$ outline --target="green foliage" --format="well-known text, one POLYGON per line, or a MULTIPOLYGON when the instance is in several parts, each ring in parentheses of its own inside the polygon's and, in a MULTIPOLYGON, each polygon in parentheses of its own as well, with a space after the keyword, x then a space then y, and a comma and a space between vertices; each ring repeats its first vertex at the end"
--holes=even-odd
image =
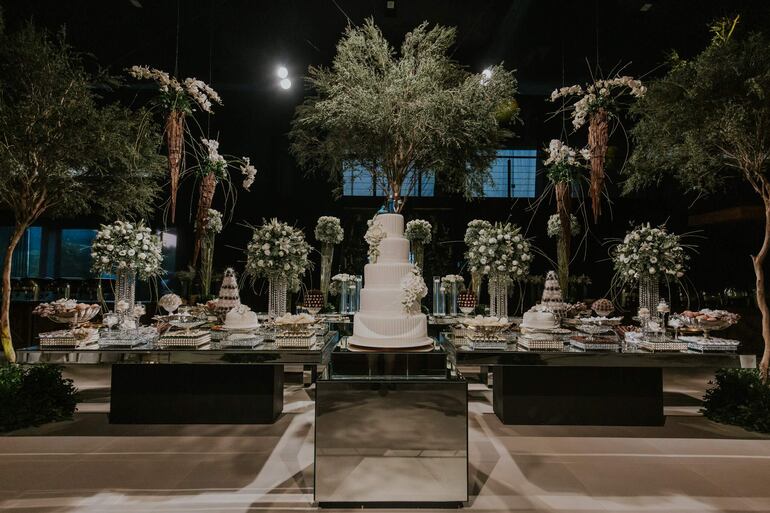
POLYGON ((636 103, 632 111, 639 121, 631 133, 636 146, 626 170, 625 191, 630 191, 659 184, 664 177, 671 176, 683 185, 686 190, 701 193, 720 191, 737 170, 760 194, 766 177, 770 151, 770 42, 763 34, 751 34, 740 37, 732 33, 735 27, 725 25, 708 48, 688 62, 673 52, 669 61, 670 69, 664 77, 649 83, 647 94, 636 103))
POLYGON ((390 45, 372 20, 368 19, 359 27, 348 27, 337 46, 337 52, 331 68, 309 67, 307 82, 314 91, 296 111, 290 135, 292 142, 291 149, 303 169, 330 172, 333 181, 340 183, 343 165, 363 168, 391 191, 407 197, 414 184, 403 182, 411 170, 435 174, 447 190, 460 191, 469 196, 481 192, 488 177, 488 169, 503 138, 511 134, 498 124, 497 117, 507 125, 517 119, 518 106, 512 100, 517 87, 513 73, 495 65, 489 78, 470 73, 451 58, 450 49, 455 39, 455 29, 423 23, 407 34, 399 53, 390 45))
POLYGON ((29 24, 14 33, 6 34, 0 42, 0 148, 0 204, 12 210, 18 222, 29 224, 44 214, 54 217, 76 215, 94 211, 107 218, 148 214, 158 191, 158 177, 165 169, 164 161, 158 152, 162 135, 145 111, 133 111, 118 104, 107 104, 94 92, 112 81, 112 77, 87 73, 79 56, 61 40, 52 40, 48 34, 29 24))
POLYGON ((758 369, 721 369, 716 374, 715 381, 709 383, 714 386, 708 389, 704 398, 702 413, 708 418, 718 422, 740 426, 755 431, 770 433, 770 385, 762 381, 758 369))
POLYGON ((71 379, 63 379, 60 366, 42 364, 31 366, 10 364, 0 365, 0 432, 8 431, 60 420, 70 419, 77 408, 76 390, 71 379))

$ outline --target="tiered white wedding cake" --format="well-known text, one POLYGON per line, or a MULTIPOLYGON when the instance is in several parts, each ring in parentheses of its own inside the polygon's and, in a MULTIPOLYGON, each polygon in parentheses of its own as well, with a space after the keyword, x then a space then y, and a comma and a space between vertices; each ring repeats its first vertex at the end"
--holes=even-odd
POLYGON ((364 271, 364 287, 361 291, 360 310, 354 316, 353 334, 348 342, 359 347, 386 349, 411 348, 423 347, 433 342, 427 335, 427 315, 406 313, 401 301, 402 297, 401 281, 412 273, 414 265, 408 262, 409 241, 403 237, 404 231, 404 217, 399 214, 381 214, 376 217, 376 222, 381 224, 386 236, 379 244, 379 254, 375 263, 366 264, 364 271))

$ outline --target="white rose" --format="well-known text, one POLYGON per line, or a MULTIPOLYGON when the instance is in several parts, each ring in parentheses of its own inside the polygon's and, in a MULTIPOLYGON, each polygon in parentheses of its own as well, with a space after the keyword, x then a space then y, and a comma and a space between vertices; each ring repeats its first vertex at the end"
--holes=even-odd
POLYGON ((134 256, 135 252, 136 253, 134 249, 129 249, 128 252, 128 256, 134 256))
POLYGON ((497 240, 497 239, 493 237, 489 239, 489 244, 496 244, 497 240))
POLYGON ((105 256, 104 255, 101 259, 101 260, 103 263, 107 263, 109 262, 109 258, 105 256))
POLYGON ((114 249, 114 245, 110 244, 106 246, 108 251, 113 251, 114 249))
POLYGON ((126 250, 121 250, 119 253, 120 256, 125 256, 126 254, 126 250))
POLYGON ((650 274, 655 274, 656 272, 656 271, 655 267, 649 267, 648 271, 649 271, 650 274))

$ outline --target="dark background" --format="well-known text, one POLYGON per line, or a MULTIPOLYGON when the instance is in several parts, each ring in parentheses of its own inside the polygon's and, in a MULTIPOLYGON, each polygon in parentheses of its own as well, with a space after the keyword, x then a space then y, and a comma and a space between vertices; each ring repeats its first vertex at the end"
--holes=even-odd
MULTIPOLYGON (((428 0, 396 0, 396 10, 386 10, 386 0, 287 0, 275 1, 191 0, 180 1, 122 0, 107 1, 2 2, 8 31, 29 20, 54 31, 64 26, 68 42, 78 50, 91 54, 87 62, 121 73, 132 64, 145 64, 209 82, 225 100, 213 117, 199 116, 199 122, 213 136, 218 136, 224 153, 250 156, 259 171, 251 193, 241 192, 233 220, 218 238, 215 267, 244 266, 242 253, 251 233, 242 223, 258 224, 265 217, 275 217, 302 227, 313 244, 312 229, 319 215, 341 216, 347 236, 335 259, 334 272, 361 272, 365 256, 363 234, 365 222, 381 204, 379 198, 335 198, 325 176, 304 176, 289 153, 287 134, 295 107, 304 97, 300 79, 309 64, 330 64, 336 43, 349 20, 355 25, 371 15, 393 45, 399 45, 405 33, 423 20, 458 27, 454 58, 475 72, 500 61, 517 71, 522 123, 509 147, 544 147, 550 139, 561 136, 562 118, 548 119, 554 105, 545 101, 553 88, 589 81, 589 70, 599 68, 607 77, 616 66, 625 65, 624 73, 645 79, 661 74, 666 54, 673 48, 686 58, 700 51, 710 41, 708 26, 715 18, 742 13, 741 30, 761 30, 767 27, 770 12, 767 1, 641 0, 572 1, 428 0), (288 91, 278 89, 275 68, 285 64, 295 85, 288 91)), ((698 294, 716 294, 728 287, 751 293, 754 278, 748 255, 759 247, 762 233, 757 198, 738 181, 726 194, 693 202, 671 183, 632 197, 620 197, 614 183, 608 185, 613 204, 585 239, 571 272, 593 278, 588 297, 606 295, 612 270, 604 240, 622 236, 631 222, 665 222, 676 233, 700 230, 699 253, 693 257, 689 278, 698 294)), ((459 271, 463 246, 460 242, 469 219, 511 220, 526 227, 536 246, 555 260, 555 242, 545 235, 545 221, 555 208, 551 198, 533 215, 526 200, 482 199, 470 202, 454 196, 438 194, 435 198, 410 198, 404 213, 407 218, 424 217, 438 227, 437 240, 427 251, 426 276, 459 271)), ((179 249, 176 268, 184 268, 189 257, 190 237, 189 214, 192 183, 182 189, 178 211, 179 249)), ((142 106, 154 95, 152 86, 130 81, 113 98, 142 106)), ((97 227, 98 218, 54 221, 54 226, 97 227)), ((612 139, 614 154, 621 157, 629 150, 620 130, 612 139)), ((543 273, 553 265, 538 256, 532 272, 543 273)), ((569 137, 573 147, 585 145, 586 130, 569 137)), ((306 284, 317 286, 318 268, 306 284)), ((610 179, 616 183, 622 178, 611 168, 610 179)), ((545 182, 540 176, 538 195, 545 182)), ((221 192, 214 205, 221 206, 221 192)), ((154 225, 163 224, 160 214, 154 225)))

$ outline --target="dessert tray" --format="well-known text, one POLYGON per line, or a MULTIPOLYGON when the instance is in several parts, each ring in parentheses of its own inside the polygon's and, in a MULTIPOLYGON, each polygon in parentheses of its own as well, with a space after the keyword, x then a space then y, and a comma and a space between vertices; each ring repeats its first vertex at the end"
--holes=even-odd
POLYGON ((680 352, 688 350, 688 343, 679 339, 665 339, 661 341, 653 340, 641 339, 637 344, 639 348, 652 352, 680 352))
POLYGON ((99 339, 99 332, 95 329, 75 329, 73 330, 60 330, 42 333, 39 334, 39 340, 41 349, 50 348, 74 348, 85 347, 96 343, 99 339))
POLYGON ((564 350, 564 343, 561 335, 545 333, 529 333, 519 336, 517 341, 518 345, 528 350, 564 350))
POLYGON ((711 337, 708 338, 695 336, 680 336, 679 340, 687 343, 687 348, 694 351, 703 352, 715 351, 720 352, 733 352, 737 351, 740 342, 735 340, 711 337))
POLYGON ((609 336, 590 336, 576 335, 569 338, 569 346, 586 351, 614 351, 616 352, 620 350, 620 344, 617 338, 609 336))
POLYGON ((105 329, 101 330, 98 344, 102 347, 129 348, 153 343, 158 338, 158 331, 153 327, 141 327, 134 329, 123 329, 119 330, 105 329))
POLYGON ((221 335, 219 339, 212 338, 212 342, 216 341, 217 347, 222 348, 253 348, 260 344, 264 341, 264 337, 251 333, 228 333, 221 335))
POLYGON ((280 348, 285 348, 308 349, 314 346, 316 341, 316 330, 314 326, 316 321, 313 316, 306 314, 298 314, 296 315, 286 314, 283 316, 276 318, 274 322, 277 329, 275 340, 276 346, 280 348))
POLYGON ((211 343, 211 336, 209 330, 186 330, 184 331, 174 331, 163 334, 157 341, 157 346, 161 348, 197 348, 211 343))

